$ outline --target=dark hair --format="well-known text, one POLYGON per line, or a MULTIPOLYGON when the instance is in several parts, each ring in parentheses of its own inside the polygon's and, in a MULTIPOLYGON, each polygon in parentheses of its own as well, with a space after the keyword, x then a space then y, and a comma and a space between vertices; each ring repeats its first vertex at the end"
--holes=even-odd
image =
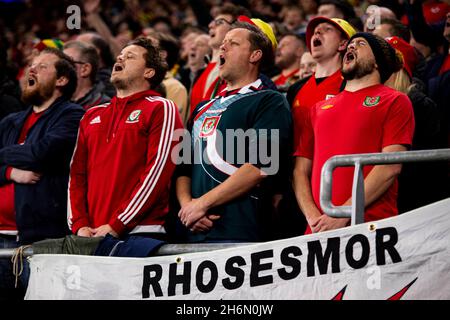
POLYGON ((99 56, 94 46, 92 46, 80 41, 70 41, 64 44, 64 49, 75 48, 80 52, 80 58, 81 62, 88 63, 91 65, 91 72, 89 78, 93 84, 96 80, 96 77, 98 69, 99 60, 99 56))
POLYGON ((179 57, 179 55, 180 47, 176 38, 168 34, 163 33, 159 32, 156 32, 155 34, 158 40, 160 49, 161 49, 167 52, 167 56, 166 60, 169 69, 172 69, 178 61, 179 57))
POLYGON ((114 63, 114 59, 109 45, 102 37, 97 34, 93 34, 92 40, 92 44, 99 50, 101 60, 106 67, 112 67, 114 63))
POLYGON ((164 78, 167 71, 167 63, 162 59, 159 47, 154 46, 151 40, 143 37, 139 37, 132 41, 127 44, 127 46, 134 45, 142 47, 147 51, 144 57, 146 61, 146 67, 154 69, 155 74, 152 78, 148 79, 151 88, 155 88, 161 83, 164 78))
POLYGON ((263 66, 272 66, 274 62, 274 53, 271 41, 268 38, 258 27, 249 23, 245 22, 237 22, 233 24, 231 29, 236 29, 240 28, 245 29, 249 31, 249 41, 251 45, 252 50, 262 50, 262 58, 259 64, 259 72, 263 66))
POLYGON ((226 3, 218 10, 218 14, 225 15, 231 15, 233 19, 233 21, 237 20, 237 19, 240 15, 244 15, 249 17, 252 15, 251 14, 248 9, 244 7, 235 5, 231 3, 226 3))
POLYGON ((403 24, 398 20, 390 18, 382 18, 380 22, 380 24, 386 24, 390 25, 390 32, 392 36, 396 36, 401 38, 407 42, 409 43, 411 37, 409 28, 403 24))
POLYGON ((301 42, 304 49, 307 49, 306 43, 306 39, 305 34, 301 34, 293 32, 289 32, 289 31, 282 34, 281 35, 278 40, 278 42, 285 37, 290 36, 294 37, 301 42))
POLYGON ((58 57, 59 59, 55 64, 56 74, 56 78, 65 77, 68 79, 68 83, 61 88, 62 95, 70 99, 75 91, 77 86, 77 78, 76 69, 73 60, 69 56, 65 54, 60 50, 55 48, 47 47, 39 54, 52 54, 58 57))

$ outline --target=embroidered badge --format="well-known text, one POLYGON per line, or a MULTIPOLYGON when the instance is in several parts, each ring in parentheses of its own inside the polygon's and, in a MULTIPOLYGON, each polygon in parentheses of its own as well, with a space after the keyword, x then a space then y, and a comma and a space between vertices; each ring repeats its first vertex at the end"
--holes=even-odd
POLYGON ((372 107, 378 105, 380 101, 380 96, 373 97, 367 96, 366 97, 363 103, 363 106, 368 107, 372 107))
POLYGON ((220 116, 214 116, 212 117, 206 117, 203 121, 200 132, 200 137, 206 137, 212 135, 217 127, 218 124, 220 119, 220 116))
POLYGON ((139 121, 139 117, 142 111, 140 110, 133 110, 135 111, 131 112, 127 120, 126 119, 126 123, 135 123, 139 121))
POLYGON ((330 109, 334 107, 334 105, 324 105, 326 106, 322 106, 321 109, 324 110, 330 109))

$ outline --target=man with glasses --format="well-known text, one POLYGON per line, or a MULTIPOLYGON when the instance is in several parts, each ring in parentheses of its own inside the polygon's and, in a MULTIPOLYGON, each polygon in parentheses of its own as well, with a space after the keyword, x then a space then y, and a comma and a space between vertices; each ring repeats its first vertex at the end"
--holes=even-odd
POLYGON ((220 47, 226 34, 231 28, 231 24, 236 21, 240 15, 249 15, 248 10, 242 7, 231 4, 225 4, 219 11, 217 16, 209 23, 209 33, 210 39, 208 43, 212 50, 212 56, 206 68, 193 84, 190 96, 190 112, 192 113, 193 110, 201 101, 208 100, 215 97, 218 93, 224 89, 226 85, 219 80, 219 63, 220 47))
POLYGON ((64 46, 63 52, 72 58, 76 66, 77 78, 77 87, 71 99, 76 103, 80 105, 86 110, 94 106, 103 104, 110 101, 110 97, 109 97, 103 93, 104 89, 104 85, 100 82, 96 82, 99 61, 99 57, 96 48, 80 41, 69 41, 64 46))
MULTIPOLYGON (((346 82, 345 90, 331 99, 319 102, 311 109, 309 120, 300 139, 299 147, 296 153, 297 163, 294 174, 297 199, 309 225, 307 233, 325 231, 345 227, 350 221, 346 218, 336 219, 323 214, 319 201, 320 179, 322 167, 327 160, 333 156, 343 154, 350 154, 406 151, 411 144, 414 128, 414 118, 411 102, 406 95, 383 85, 392 74, 402 68, 402 62, 392 47, 383 39, 369 33, 358 33, 350 39, 343 59, 342 74, 346 82)), ((397 177, 401 169, 401 164, 396 165, 364 166, 365 210, 365 221, 373 221, 397 215, 397 177)), ((335 205, 351 205, 352 201, 351 195, 353 176, 353 168, 336 168, 333 177, 332 198, 335 205)))

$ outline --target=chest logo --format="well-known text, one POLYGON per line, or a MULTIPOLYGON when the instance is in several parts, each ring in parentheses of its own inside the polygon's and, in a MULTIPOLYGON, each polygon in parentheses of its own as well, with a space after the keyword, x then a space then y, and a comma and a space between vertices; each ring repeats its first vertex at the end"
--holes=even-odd
POLYGON ((126 123, 135 123, 139 121, 139 118, 142 111, 140 110, 134 110, 134 111, 130 113, 129 117, 127 118, 126 123))
POLYGON ((331 94, 327 94, 325 98, 325 100, 328 100, 334 97, 336 95, 331 94))
POLYGON ((220 119, 220 116, 214 116, 212 117, 206 117, 203 121, 200 132, 200 137, 204 137, 211 136, 214 132, 216 129, 220 119))
POLYGON ((368 107, 372 107, 378 105, 380 101, 380 96, 371 97, 367 95, 363 103, 363 106, 368 107))
POLYGON ((334 107, 334 105, 329 104, 331 105, 326 105, 321 107, 322 110, 326 110, 330 109, 334 107))

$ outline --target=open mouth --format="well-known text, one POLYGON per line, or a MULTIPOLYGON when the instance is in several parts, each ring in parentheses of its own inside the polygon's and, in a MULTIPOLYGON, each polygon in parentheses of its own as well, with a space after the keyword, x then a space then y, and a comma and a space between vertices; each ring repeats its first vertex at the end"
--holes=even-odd
POLYGON ((35 85, 36 84, 36 80, 34 78, 30 77, 28 80, 28 86, 30 87, 35 85))
POLYGON ((345 56, 345 63, 349 63, 353 61, 355 58, 355 54, 352 52, 347 52, 347 54, 345 56))
POLYGON ((317 38, 313 40, 313 47, 317 47, 322 45, 322 43, 320 39, 317 38))
POLYGON ((114 66, 114 70, 115 72, 119 72, 123 70, 123 66, 119 64, 115 64, 114 66))
POLYGON ((225 58, 222 56, 220 56, 219 59, 219 65, 222 66, 223 66, 225 62, 225 58))

